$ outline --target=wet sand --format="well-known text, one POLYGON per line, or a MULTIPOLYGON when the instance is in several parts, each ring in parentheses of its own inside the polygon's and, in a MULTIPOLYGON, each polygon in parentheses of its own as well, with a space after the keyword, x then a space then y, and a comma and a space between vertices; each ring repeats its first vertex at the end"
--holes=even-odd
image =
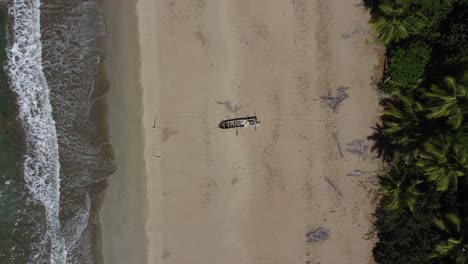
POLYGON ((378 52, 367 26, 368 14, 363 8, 337 0, 325 1, 271 1, 139 0, 137 5, 139 41, 134 43, 135 31, 130 30, 135 14, 120 0, 122 6, 112 6, 114 16, 107 16, 116 24, 107 28, 113 36, 108 62, 112 86, 109 98, 111 142, 116 150, 117 174, 111 177, 102 212, 104 262, 109 263, 146 263, 175 263, 372 263, 372 249, 375 239, 371 233, 375 176, 378 161, 363 147, 361 156, 350 150, 349 142, 369 144, 366 139, 377 119, 379 109, 377 95, 371 83, 378 63, 378 52), (236 137, 235 131, 218 129, 217 125, 223 119, 256 114, 262 123, 257 129, 243 128, 236 137), (349 95, 335 112, 321 103, 320 96, 334 96, 338 87, 350 87, 345 91, 349 95), (306 243, 306 233, 320 227, 329 230, 329 239, 322 242, 306 243), (355 33, 344 39, 345 32, 355 33))
POLYGON ((146 189, 145 162, 143 154, 144 145, 142 119, 143 110, 142 101, 143 92, 140 80, 140 68, 141 68, 137 26, 136 0, 104 0, 104 7, 107 36, 106 43, 105 70, 110 83, 110 90, 106 97, 108 104, 108 115, 110 142, 113 147, 117 172, 110 176, 101 211, 102 249, 104 263, 146 263, 147 257, 147 243, 145 225, 146 207, 146 189))

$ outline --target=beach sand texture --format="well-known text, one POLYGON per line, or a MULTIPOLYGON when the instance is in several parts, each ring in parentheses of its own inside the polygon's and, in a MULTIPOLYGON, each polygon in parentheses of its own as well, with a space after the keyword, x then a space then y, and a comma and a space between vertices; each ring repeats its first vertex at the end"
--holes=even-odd
POLYGON ((317 263, 338 264, 373 263, 371 251, 375 240, 372 234, 372 213, 375 208, 375 171, 378 162, 369 151, 371 143, 366 140, 377 120, 379 109, 377 95, 371 82, 377 71, 379 51, 369 32, 367 11, 352 1, 328 0, 273 0, 144 0, 134 1, 120 0, 107 9, 108 30, 113 39, 109 41, 107 68, 112 87, 109 98, 111 140, 116 152, 117 173, 111 177, 102 212, 104 263, 248 263, 254 264, 317 263), (222 130, 216 127, 222 119, 256 114, 261 122, 260 127, 239 129, 237 137, 234 130, 222 130), (348 96, 335 112, 325 105, 320 96, 336 96, 338 87, 350 87, 343 90, 348 96), (329 231, 329 238, 322 242, 306 243, 306 233, 321 227, 329 231), (346 32, 354 32, 345 39, 346 32), (130 39, 138 36, 139 42, 130 39))

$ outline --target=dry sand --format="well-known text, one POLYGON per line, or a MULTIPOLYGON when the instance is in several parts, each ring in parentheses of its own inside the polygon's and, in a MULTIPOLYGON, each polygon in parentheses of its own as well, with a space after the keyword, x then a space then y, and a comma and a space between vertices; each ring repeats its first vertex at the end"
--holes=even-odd
POLYGON ((363 148, 364 157, 350 151, 348 144, 357 139, 370 146, 366 139, 377 119, 379 103, 370 78, 375 75, 378 62, 378 52, 367 27, 368 13, 352 2, 318 0, 314 1, 296 0, 139 0, 137 4, 139 43, 135 43, 134 1, 117 0, 108 9, 109 50, 108 69, 111 81, 110 109, 111 141, 116 150, 117 174, 112 176, 102 211, 104 262, 109 263, 147 263, 174 263, 215 264, 222 263, 281 264, 285 263, 338 264, 373 263, 371 250, 375 241, 372 232, 372 213, 375 207, 375 177, 373 173, 379 162, 363 148), (262 122, 258 129, 243 128, 236 137, 235 131, 217 129, 218 122, 229 117, 250 115, 255 113, 262 122), (333 97, 340 86, 349 87, 346 91, 349 95, 336 113, 321 104, 320 97, 330 93, 333 97), (329 239, 323 242, 306 243, 306 232, 320 227, 329 230, 329 239), (351 37, 343 38, 346 32, 355 32, 351 37), (361 172, 354 176, 347 175, 356 170, 361 172))

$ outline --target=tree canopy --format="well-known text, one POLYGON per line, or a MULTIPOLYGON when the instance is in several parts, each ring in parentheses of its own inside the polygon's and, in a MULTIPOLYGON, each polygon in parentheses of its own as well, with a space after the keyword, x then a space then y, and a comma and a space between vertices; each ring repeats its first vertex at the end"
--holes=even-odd
POLYGON ((387 95, 381 102, 383 112, 371 138, 375 143, 373 147, 386 164, 379 175, 382 198, 375 214, 376 218, 375 225, 379 240, 373 251, 375 261, 380 264, 400 263, 417 264, 455 264, 468 263, 468 194, 465 190, 468 184, 468 70, 468 0, 391 0, 377 1, 365 0, 366 5, 371 9, 372 18, 370 22, 375 29, 377 40, 387 46, 388 67, 382 82, 377 86, 387 95))

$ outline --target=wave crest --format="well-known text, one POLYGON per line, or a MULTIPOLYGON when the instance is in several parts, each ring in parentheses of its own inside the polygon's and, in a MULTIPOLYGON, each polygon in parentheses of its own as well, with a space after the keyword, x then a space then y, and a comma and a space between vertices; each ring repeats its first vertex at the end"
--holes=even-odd
POLYGON ((26 136, 26 150, 23 168, 26 185, 33 199, 45 208, 45 213, 47 228, 40 241, 32 246, 34 254, 30 257, 30 263, 40 263, 48 257, 48 263, 65 263, 66 257, 66 251, 64 239, 61 231, 59 218, 60 196, 60 168, 57 135, 50 102, 49 89, 43 72, 42 59, 42 48, 40 28, 40 0, 14 0, 9 12, 13 19, 13 31, 10 48, 7 53, 8 59, 6 70, 9 77, 12 89, 17 95, 19 106, 19 118, 24 128, 26 136))

